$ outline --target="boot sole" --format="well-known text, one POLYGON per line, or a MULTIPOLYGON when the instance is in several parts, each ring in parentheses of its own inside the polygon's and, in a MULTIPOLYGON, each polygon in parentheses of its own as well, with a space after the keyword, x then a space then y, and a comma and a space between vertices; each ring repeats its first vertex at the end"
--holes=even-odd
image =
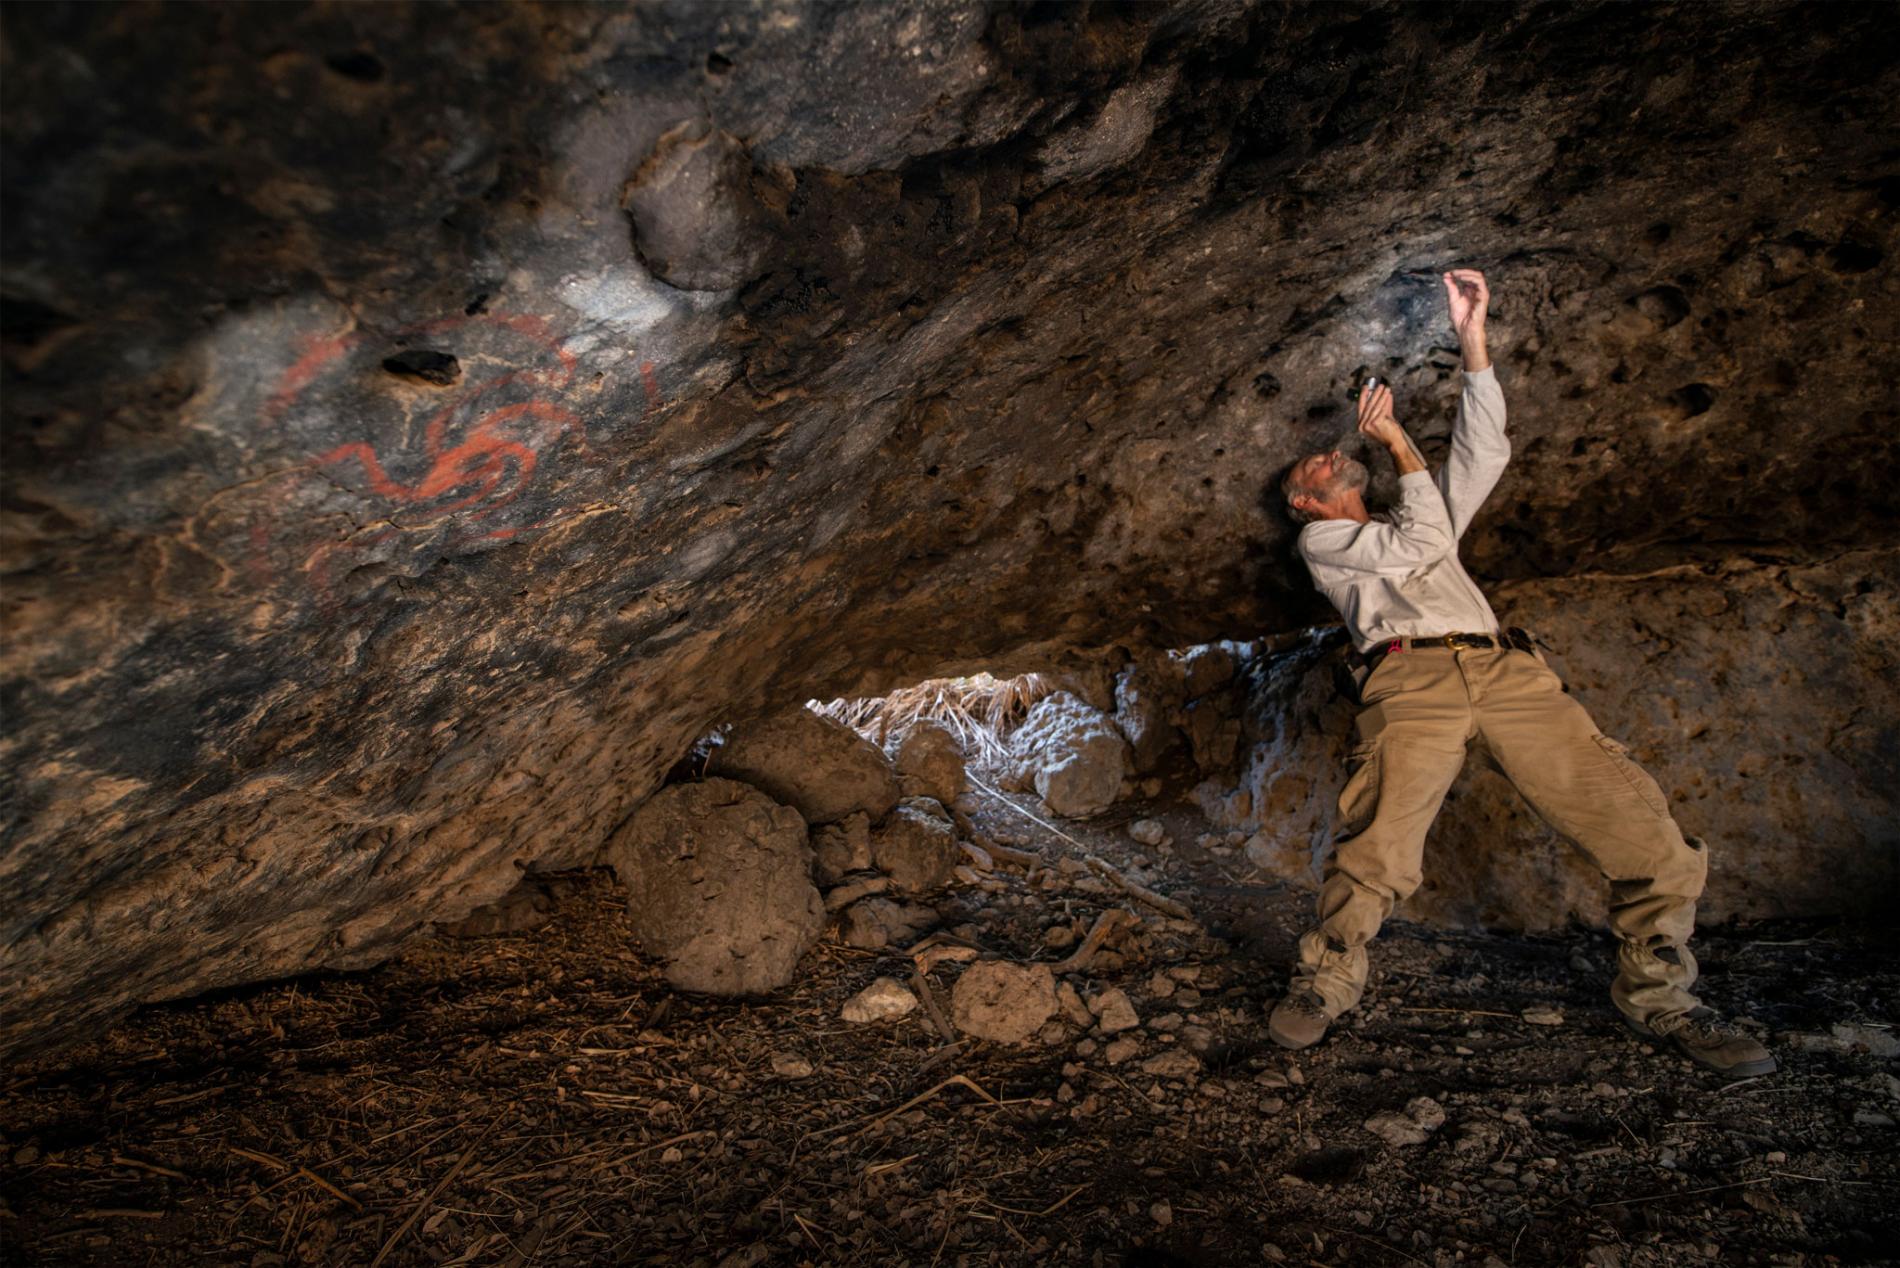
POLYGON ((1311 1038, 1302 1041, 1286 1036, 1269 1022, 1268 1033, 1273 1042, 1284 1049, 1292 1051, 1300 1051, 1312 1047, 1325 1037, 1325 1031, 1311 1038))

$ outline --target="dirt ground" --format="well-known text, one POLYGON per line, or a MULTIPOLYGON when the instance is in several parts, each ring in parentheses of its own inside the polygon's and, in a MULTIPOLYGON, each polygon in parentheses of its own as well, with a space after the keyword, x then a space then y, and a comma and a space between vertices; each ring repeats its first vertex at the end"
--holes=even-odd
MULTIPOLYGON (((6 1264, 730 1265, 1470 1265, 1886 1264, 1899 1257, 1900 951, 1841 931, 1782 925, 1713 932, 1699 939, 1708 998, 1768 1038, 1784 1071, 1730 1082, 1631 1037, 1606 1004, 1610 942, 1594 932, 1553 939, 1450 933, 1396 922, 1377 946, 1370 1001, 1319 1048, 1291 1057, 1268 1044, 1264 1028, 1310 897, 1280 884, 1250 884, 1250 866, 1180 805, 1129 807, 1057 835, 986 794, 977 826, 1047 864, 1004 867, 938 902, 948 929, 1002 957, 1045 960, 1106 906, 1125 906, 1145 921, 1074 982, 1085 995, 1120 986, 1141 1016, 1132 1055, 1071 1024, 1060 1041, 1013 1048, 943 1039, 925 1010, 869 1027, 840 1021, 841 1003, 880 974, 911 980, 906 955, 822 944, 794 987, 771 999, 729 1003, 673 995, 625 930, 624 893, 605 873, 566 877, 550 921, 527 933, 421 941, 375 972, 309 978, 148 1009, 96 1041, 9 1071, 0 1106, 0 1231, 6 1264), (1080 864, 1086 848, 1189 906, 1193 923, 1162 917, 1080 864), (1143 851, 1123 830, 1138 813, 1158 816, 1178 845, 1143 851), (1365 1124, 1409 1106, 1421 1143, 1393 1144, 1365 1124)), ((946 963, 930 974, 939 1005, 962 966, 946 963)))

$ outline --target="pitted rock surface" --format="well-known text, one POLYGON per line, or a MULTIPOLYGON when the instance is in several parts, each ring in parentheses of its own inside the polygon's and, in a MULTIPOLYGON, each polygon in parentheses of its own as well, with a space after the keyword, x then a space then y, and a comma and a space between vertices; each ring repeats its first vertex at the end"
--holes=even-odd
POLYGON ((1433 458, 1443 457, 1456 378, 1431 279, 1453 261, 1487 268, 1517 458, 1464 544, 1480 580, 1629 572, 1750 553, 1800 562, 1860 541, 1895 520, 1896 230, 1900 14, 1893 6, 799 5, 9 7, 0 48, 5 615, 0 1049, 60 1037, 142 1001, 385 957, 409 934, 501 898, 527 868, 586 864, 699 735, 819 697, 861 694, 944 673, 1058 668, 1081 648, 1171 647, 1295 628, 1328 615, 1287 554, 1293 534, 1267 487, 1294 456, 1339 437, 1358 372, 1380 371, 1433 458))

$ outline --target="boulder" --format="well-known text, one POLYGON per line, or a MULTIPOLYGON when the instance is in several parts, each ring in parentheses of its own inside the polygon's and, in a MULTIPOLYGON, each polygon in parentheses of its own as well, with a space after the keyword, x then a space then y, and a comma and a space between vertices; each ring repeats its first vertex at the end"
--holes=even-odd
POLYGON ((889 876, 900 891, 922 894, 949 883, 962 859, 952 818, 937 801, 924 797, 905 798, 871 835, 871 850, 875 865, 889 876))
POLYGON ((1101 812, 1115 801, 1128 760, 1128 743, 1109 717, 1066 692, 1056 692, 1037 703, 1011 741, 1006 785, 1017 790, 1034 789, 1053 813, 1072 818, 1084 818, 1101 812))
POLYGON ((795 810, 777 803, 753 787, 721 778, 662 788, 612 835, 605 856, 628 891, 632 929, 649 951, 665 961, 665 978, 679 989, 721 995, 745 995, 770 991, 788 983, 799 958, 816 942, 825 922, 823 904, 811 881, 812 860, 804 823, 795 810))
POLYGON ((860 811, 874 821, 882 818, 900 798, 896 773, 882 751, 842 723, 801 706, 762 720, 735 727, 722 747, 711 757, 707 772, 751 784, 778 801, 795 808, 809 824, 833 823, 860 811))
POLYGON ((967 782, 964 757, 961 746, 954 734, 944 724, 928 719, 920 719, 912 724, 904 733, 896 748, 894 761, 903 795, 929 797, 949 806, 966 790, 967 782))
POLYGON ((632 226, 635 247, 643 263, 663 282, 685 291, 726 290, 740 286, 757 273, 757 261, 770 241, 750 189, 750 164, 742 146, 731 136, 695 119, 677 126, 662 136, 623 191, 623 207, 632 226))
POLYGON ((1116 680, 1114 721, 1130 745, 1133 768, 1138 774, 1155 770, 1179 739, 1178 718, 1185 699, 1184 677, 1179 661, 1166 654, 1152 654, 1136 660, 1116 680))
POLYGON ((1050 967, 1042 964, 1021 965, 998 960, 977 962, 964 972, 952 990, 951 1009, 953 1024, 966 1034, 1003 1043, 1022 1043, 1036 1034, 1058 1009, 1056 982, 1050 967))

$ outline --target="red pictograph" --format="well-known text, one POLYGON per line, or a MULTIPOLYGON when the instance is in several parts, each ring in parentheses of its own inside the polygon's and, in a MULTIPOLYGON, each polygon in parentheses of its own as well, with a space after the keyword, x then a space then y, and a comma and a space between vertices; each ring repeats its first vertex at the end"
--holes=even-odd
MULTIPOLYGON (((396 332, 386 340, 401 347, 425 341, 455 347, 466 382, 448 389, 421 424, 418 454, 413 414, 399 409, 409 421, 383 427, 386 436, 347 441, 314 454, 311 467, 335 469, 337 478, 360 480, 368 492, 391 503, 391 520, 399 510, 404 530, 451 520, 453 541, 505 540, 564 518, 558 508, 524 521, 501 515, 530 491, 547 457, 566 443, 589 466, 594 461, 583 421, 562 402, 576 375, 577 359, 544 320, 530 315, 496 313, 431 321, 396 332)), ((369 344, 366 334, 310 337, 265 402, 264 423, 274 428, 292 417, 309 391, 369 344)), ((381 544, 395 534, 388 531, 344 542, 319 544, 305 556, 301 570, 327 600, 334 555, 381 544)), ((275 534, 270 525, 252 524, 252 576, 269 576, 265 555, 275 534)), ((645 417, 658 407, 661 394, 652 362, 640 364, 645 417)), ((407 390, 409 408, 438 389, 407 390)))

